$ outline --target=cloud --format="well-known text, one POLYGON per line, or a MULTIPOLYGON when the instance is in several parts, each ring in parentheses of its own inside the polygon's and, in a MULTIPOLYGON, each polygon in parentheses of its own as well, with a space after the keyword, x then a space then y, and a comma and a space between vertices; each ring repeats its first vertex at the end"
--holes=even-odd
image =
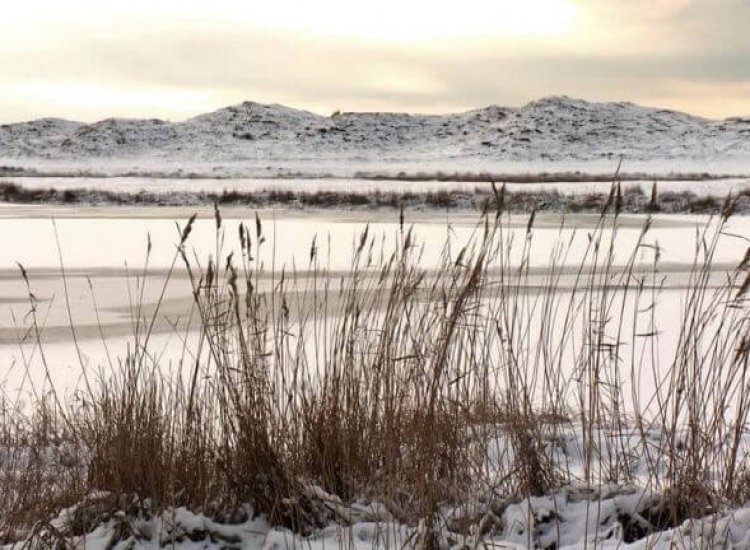
POLYGON ((713 116, 750 113, 750 42, 744 37, 750 22, 750 3, 736 0, 614 0, 610 2, 579 0, 579 6, 598 26, 568 41, 556 38, 484 36, 406 43, 258 27, 244 22, 177 20, 95 27, 60 26, 48 29, 43 39, 31 34, 23 40, 4 42, 0 47, 4 65, 0 78, 0 120, 17 120, 33 116, 56 115, 89 119, 112 115, 186 117, 199 111, 247 99, 283 103, 326 113, 339 108, 347 110, 399 110, 433 112, 466 109, 494 103, 517 105, 543 95, 564 93, 596 100, 626 100, 687 109, 713 116), (69 90, 86 90, 86 94, 56 93, 62 84, 69 90), (89 93, 97 101, 80 101, 89 93))

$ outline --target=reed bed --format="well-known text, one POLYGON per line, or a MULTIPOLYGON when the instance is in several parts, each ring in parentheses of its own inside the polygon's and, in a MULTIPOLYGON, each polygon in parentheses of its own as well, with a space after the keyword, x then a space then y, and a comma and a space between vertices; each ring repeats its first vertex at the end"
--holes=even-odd
MULTIPOLYGON (((78 188, 59 189, 53 188, 28 188, 13 181, 0 181, 0 201, 13 204, 32 205, 129 206, 167 206, 182 207, 219 205, 223 207, 251 207, 259 209, 280 207, 291 209, 341 209, 364 210, 379 209, 397 212, 402 208, 409 210, 440 209, 456 209, 480 213, 493 207, 492 179, 478 179, 473 189, 444 189, 421 191, 340 191, 332 190, 302 191, 280 190, 272 187, 255 191, 225 189, 221 191, 176 191, 154 192, 141 190, 136 192, 78 188)), ((621 212, 643 214, 661 212, 721 215, 724 198, 713 194, 699 195, 690 191, 659 191, 655 181, 649 190, 644 190, 638 183, 622 191, 621 212)), ((602 191, 584 193, 559 191, 555 189, 514 190, 506 192, 504 209, 513 213, 549 212, 600 213, 608 199, 607 187, 602 191)), ((735 212, 745 214, 750 212, 750 190, 741 190, 737 194, 735 212)))
MULTIPOLYGON (((468 244, 446 241, 437 271, 420 266, 421 249, 401 210, 398 243, 393 246, 367 227, 353 246, 351 266, 346 274, 331 272, 324 243, 314 239, 304 266, 261 265, 256 259, 267 242, 261 218, 240 225, 238 235, 227 235, 218 205, 215 212, 216 248, 210 258, 195 259, 189 247, 193 218, 180 228, 172 265, 162 285, 167 288, 176 269, 186 269, 194 298, 189 314, 199 335, 175 367, 162 366, 150 346, 159 305, 146 315, 136 299, 131 314, 135 325, 128 354, 93 372, 88 366, 79 391, 65 396, 46 383, 24 403, 4 391, 1 431, 0 541, 19 540, 42 532, 63 538, 88 532, 117 509, 137 513, 183 505, 224 521, 240 521, 251 510, 304 536, 329 524, 350 522, 329 502, 380 502, 398 521, 416 528, 415 542, 427 548, 441 545, 446 532, 500 534, 507 528, 496 520, 507 504, 564 490, 580 492, 591 499, 591 514, 603 513, 595 504, 604 490, 638 488, 645 496, 635 509, 615 517, 631 540, 745 503, 748 496, 748 388, 750 252, 715 286, 714 256, 738 201, 728 197, 717 216, 696 235, 695 256, 680 310, 671 317, 679 335, 665 361, 656 311, 663 288, 659 245, 650 239, 650 220, 645 221, 633 250, 618 250, 617 237, 625 196, 616 185, 604 200, 595 228, 559 239, 540 283, 533 269, 534 210, 523 233, 509 231, 506 189, 494 187, 468 244), (49 522, 61 508, 81 503, 72 522, 62 531, 49 522), (241 254, 225 254, 225 239, 238 239, 241 254), (585 238, 584 253, 574 257, 571 241, 585 238)), ((30 297, 29 338, 49 370, 55 358, 45 356, 32 285, 22 267, 30 297)), ((145 279, 134 274, 135 297, 145 279)), ((528 545, 543 545, 530 531, 528 545)))

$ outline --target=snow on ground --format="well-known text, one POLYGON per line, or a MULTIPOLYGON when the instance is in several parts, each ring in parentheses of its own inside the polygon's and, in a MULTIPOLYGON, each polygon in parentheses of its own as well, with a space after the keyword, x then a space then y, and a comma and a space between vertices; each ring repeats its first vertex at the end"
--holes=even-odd
MULTIPOLYGON (((512 548, 583 549, 588 548, 665 549, 750 548, 750 505, 728 510, 671 525, 665 511, 671 493, 632 485, 615 485, 600 481, 588 486, 582 483, 574 484, 547 495, 513 499, 497 496, 485 499, 481 493, 459 506, 443 506, 431 531, 443 548, 512 548)), ((348 504, 314 485, 307 485, 305 495, 321 505, 330 519, 327 526, 304 535, 271 525, 249 505, 222 518, 184 508, 154 509, 149 501, 119 498, 103 492, 91 495, 76 506, 64 510, 55 518, 38 524, 17 543, 0 546, 0 550, 59 547, 92 550, 156 550, 161 548, 223 550, 231 549, 422 548, 428 533, 428 525, 423 521, 413 524, 406 523, 381 503, 358 500, 348 504), (65 546, 54 546, 64 540, 65 546)), ((574 452, 568 457, 580 470, 581 457, 574 452)), ((572 438, 580 443, 581 431, 571 430, 572 438)))
POLYGON ((678 112, 637 106, 630 103, 593 103, 565 97, 547 97, 518 108, 492 106, 463 113, 443 115, 410 115, 398 113, 347 113, 323 116, 282 106, 246 102, 176 123, 159 120, 108 119, 91 124, 49 119, 0 126, 0 164, 69 174, 88 171, 116 176, 134 172, 215 175, 229 177, 295 174, 317 176, 325 174, 347 177, 363 171, 393 173, 443 170, 520 172, 576 169, 611 174, 622 156, 629 170, 643 169, 657 173, 681 172, 745 173, 750 157, 750 117, 710 120, 678 112))

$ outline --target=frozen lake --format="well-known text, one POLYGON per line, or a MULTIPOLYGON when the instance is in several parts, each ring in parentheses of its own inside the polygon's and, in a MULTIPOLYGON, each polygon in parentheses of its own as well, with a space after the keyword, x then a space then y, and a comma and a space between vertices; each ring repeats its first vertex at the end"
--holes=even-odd
MULTIPOLYGON (((177 225, 183 226, 194 212, 199 214, 188 242, 198 257, 204 258, 216 250, 214 213, 212 208, 120 207, 80 207, 12 206, 0 209, 0 226, 6 238, 0 253, 0 265, 5 271, 20 262, 31 271, 57 269, 61 261, 56 242, 56 226, 64 265, 70 269, 118 269, 142 267, 149 235, 154 246, 148 267, 161 270, 171 264, 178 236, 177 225)), ((352 247, 367 225, 386 247, 396 245, 400 234, 398 214, 393 212, 331 211, 291 211, 259 210, 266 242, 258 259, 267 269, 297 266, 302 270, 314 238, 329 268, 338 269, 349 268, 352 247)), ((460 249, 476 231, 477 213, 428 212, 406 213, 405 224, 414 226, 416 241, 424 246, 423 265, 428 268, 435 267, 448 237, 460 249)), ((538 214, 534 224, 534 252, 531 262, 543 268, 554 245, 593 228, 600 216, 585 214, 538 214)), ((706 225, 709 217, 684 215, 655 216, 650 235, 662 248, 662 262, 684 264, 692 259, 694 247, 685 246, 686 238, 694 239, 695 230, 706 225)), ((228 254, 235 242, 239 223, 255 226, 255 211, 247 208, 222 208, 223 228, 227 235, 225 249, 228 254)), ((617 251, 626 259, 640 232, 646 216, 624 215, 620 217, 617 251)), ((525 234, 529 216, 513 215, 506 227, 520 238, 525 234)), ((736 217, 729 224, 738 234, 749 235, 750 218, 736 217)), ((728 244, 720 249, 719 261, 734 261, 737 251, 728 244)), ((578 264, 574 253, 568 260, 573 264, 578 264)))
MULTIPOLYGON (((70 389, 81 384, 81 359, 86 367, 106 373, 132 344, 134 310, 148 316, 164 291, 163 303, 153 329, 152 350, 166 369, 175 369, 192 353, 197 320, 192 303, 192 290, 180 259, 168 285, 164 286, 167 271, 175 259, 175 247, 179 239, 176 223, 183 227, 194 209, 158 208, 6 206, 0 209, 0 234, 4 235, 0 255, 0 359, 6 393, 22 387, 27 391, 29 379, 42 386, 45 378, 44 361, 49 365, 51 378, 58 386, 70 389), (37 305, 36 314, 42 329, 42 349, 30 329, 28 293, 16 263, 25 267, 37 305), (148 238, 153 243, 148 265, 144 265, 148 238), (67 298, 61 274, 61 262, 67 273, 67 298), (78 350, 73 344, 71 324, 78 340, 78 350)), ((256 257, 264 272, 262 291, 267 291, 283 269, 288 273, 296 270, 302 279, 308 275, 311 244, 316 240, 318 265, 333 272, 334 285, 346 285, 346 274, 356 243, 367 225, 379 251, 390 252, 403 238, 396 213, 334 212, 267 210, 259 212, 266 241, 256 257)), ((678 328, 671 322, 681 306, 697 244, 696 235, 710 221, 704 216, 656 216, 646 241, 661 248, 661 270, 667 281, 658 303, 656 318, 663 326, 661 354, 668 358, 669 343, 675 341, 678 328)), ((544 285, 550 261, 562 242, 570 244, 570 253, 557 264, 570 266, 569 278, 561 277, 559 289, 569 288, 598 215, 567 215, 563 226, 561 215, 538 215, 531 235, 531 277, 525 281, 529 292, 544 285)), ((413 225, 416 242, 422 246, 421 265, 427 270, 437 267, 447 241, 452 259, 477 231, 475 213, 451 214, 436 212, 407 213, 406 225, 413 225)), ((732 218, 716 252, 712 284, 719 284, 724 273, 736 265, 744 255, 750 230, 750 217, 732 218)), ((188 242, 188 255, 203 260, 216 254, 216 233, 213 209, 198 209, 199 215, 188 242)), ((615 238, 615 263, 625 263, 632 252, 646 217, 622 215, 615 238)), ((232 251, 239 257, 236 239, 240 222, 248 224, 255 235, 255 213, 245 208, 229 208, 222 211, 225 240, 222 257, 232 251)), ((511 264, 518 264, 529 218, 515 214, 504 227, 505 237, 518 244, 510 254, 511 264)), ((636 263, 646 271, 653 259, 653 249, 640 250, 636 263)), ((612 234, 607 232, 602 242, 608 247, 612 234)), ((654 383, 645 381, 646 389, 654 383)))

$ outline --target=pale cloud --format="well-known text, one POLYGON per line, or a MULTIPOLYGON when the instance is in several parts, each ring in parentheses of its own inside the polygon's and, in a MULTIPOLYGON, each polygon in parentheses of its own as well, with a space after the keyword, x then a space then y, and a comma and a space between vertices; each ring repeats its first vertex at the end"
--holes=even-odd
POLYGON ((151 87, 134 88, 75 81, 55 80, 24 80, 7 86, 0 90, 0 103, 4 98, 23 97, 28 102, 46 104, 66 105, 74 109, 83 109, 100 114, 97 118, 110 116, 113 111, 121 111, 126 105, 125 117, 129 114, 127 110, 131 111, 133 116, 141 116, 145 112, 160 112, 166 116, 181 117, 186 110, 197 112, 210 109, 217 100, 205 91, 185 90, 177 88, 151 87))
POLYGON ((526 35, 561 34, 571 30, 578 11, 576 0, 469 0, 437 3, 431 0, 379 0, 375 2, 353 2, 349 0, 276 0, 272 1, 224 0, 136 0, 125 2, 103 2, 92 0, 27 0, 8 7, 0 26, 11 33, 23 26, 54 28, 58 25, 73 25, 86 28, 105 27, 159 21, 167 27, 174 23, 196 22, 203 23, 237 23, 265 28, 309 32, 320 34, 412 42, 427 39, 491 34, 526 35))
POLYGON ((88 120, 109 116, 155 116, 177 119, 246 99, 283 103, 327 114, 334 109, 439 112, 477 107, 493 103, 517 105, 543 95, 566 94, 597 100, 626 100, 684 109, 709 116, 750 113, 750 43, 745 36, 750 25, 750 3, 743 0, 576 0, 492 1, 468 0, 450 4, 388 0, 365 5, 341 0, 319 2, 278 0, 270 10, 241 0, 138 0, 108 3, 77 0, 56 4, 42 0, 27 0, 0 21, 5 38, 0 44, 0 122, 52 115, 88 120), (545 25, 522 22, 545 6, 549 9, 545 25))

